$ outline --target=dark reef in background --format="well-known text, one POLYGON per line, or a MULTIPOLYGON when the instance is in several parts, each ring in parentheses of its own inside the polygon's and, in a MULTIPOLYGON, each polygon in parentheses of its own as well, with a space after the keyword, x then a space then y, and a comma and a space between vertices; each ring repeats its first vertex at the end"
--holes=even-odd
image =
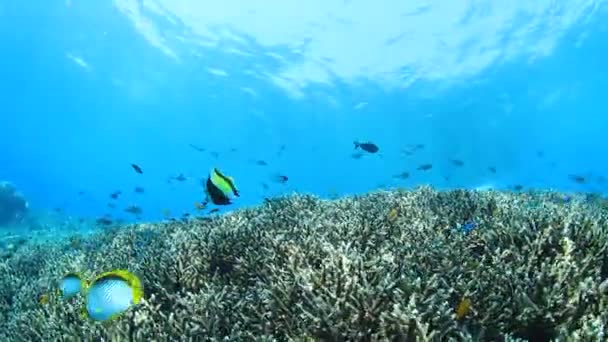
POLYGON ((22 195, 16 189, 10 182, 0 181, 0 226, 7 225, 19 222, 24 218, 28 210, 28 203, 22 195))
POLYGON ((243 210, 214 218, 181 223, 142 224, 109 230, 96 236, 40 245, 26 245, 0 263, 0 341, 19 341, 88 340, 170 341, 189 340, 332 340, 397 340, 401 341, 490 340, 601 340, 608 332, 608 258, 608 216, 602 201, 590 201, 575 195, 566 203, 555 193, 518 193, 458 191, 438 192, 423 187, 415 191, 395 191, 330 201, 300 195, 272 200, 258 208, 243 210), (144 283, 144 303, 115 321, 99 324, 81 317, 82 300, 62 301, 54 293, 57 280, 66 272, 81 272, 87 278, 98 272, 126 268, 138 274, 144 283), (471 303, 464 310, 459 303, 471 303))

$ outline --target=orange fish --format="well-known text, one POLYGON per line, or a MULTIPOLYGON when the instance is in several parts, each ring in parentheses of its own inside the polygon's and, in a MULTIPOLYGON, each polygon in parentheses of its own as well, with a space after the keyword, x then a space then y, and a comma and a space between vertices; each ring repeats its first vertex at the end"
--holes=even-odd
POLYGON ((456 317, 457 319, 461 319, 466 315, 468 314, 471 308, 471 301, 468 297, 463 297, 460 302, 456 309, 456 317))

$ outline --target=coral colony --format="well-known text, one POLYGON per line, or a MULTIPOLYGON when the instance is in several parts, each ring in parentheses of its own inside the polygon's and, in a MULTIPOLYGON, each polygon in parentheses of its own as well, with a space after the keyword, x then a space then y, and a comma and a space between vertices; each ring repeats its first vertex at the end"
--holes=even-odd
POLYGON ((463 191, 438 192, 425 187, 412 191, 382 192, 330 201, 299 195, 268 200, 264 205, 218 216, 154 224, 135 224, 118 229, 108 229, 98 235, 41 245, 28 243, 0 262, 0 341, 116 340, 133 341, 211 340, 246 341, 261 340, 333 341, 352 340, 445 341, 562 340, 605 341, 608 289, 608 210, 604 201, 589 201, 572 195, 567 203, 554 200, 555 194, 463 191), (74 294, 83 288, 87 294, 63 298, 57 290, 58 282, 69 272, 79 272, 83 279, 94 279, 100 273, 128 268, 132 277, 107 276, 108 293, 122 298, 119 306, 106 314, 92 306, 95 283, 62 280, 64 292, 72 285, 74 294), (122 313, 113 320, 101 323, 91 315, 104 319, 114 312, 122 313), (463 226, 467 234, 453 229, 463 226))

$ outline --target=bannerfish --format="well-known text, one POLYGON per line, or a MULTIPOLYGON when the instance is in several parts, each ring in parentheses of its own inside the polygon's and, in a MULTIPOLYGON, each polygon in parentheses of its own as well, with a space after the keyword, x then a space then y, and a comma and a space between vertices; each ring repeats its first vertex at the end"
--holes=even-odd
POLYGON ((239 197, 240 195, 235 185, 232 177, 227 176, 223 174, 215 167, 210 173, 206 181, 205 186, 205 190, 207 195, 210 199, 213 204, 218 205, 227 205, 232 203, 230 197, 231 192, 234 196, 239 197))
POLYGON ((87 288, 85 299, 87 316, 96 321, 104 321, 111 320, 118 317, 129 309, 133 305, 139 304, 143 296, 143 288, 140 279, 132 273, 126 270, 115 270, 98 275, 87 288))
POLYGON ((80 274, 73 272, 68 273, 61 278, 59 284, 59 289, 62 299, 68 299, 73 297, 80 293, 83 289, 85 284, 80 274))
POLYGON ((138 174, 143 174, 143 170, 139 166, 135 164, 131 164, 131 165, 135 172, 140 173, 138 174))
POLYGON ((379 151, 379 147, 373 143, 369 142, 365 142, 363 143, 356 141, 354 141, 354 143, 355 149, 360 148, 365 151, 371 153, 375 153, 379 151))

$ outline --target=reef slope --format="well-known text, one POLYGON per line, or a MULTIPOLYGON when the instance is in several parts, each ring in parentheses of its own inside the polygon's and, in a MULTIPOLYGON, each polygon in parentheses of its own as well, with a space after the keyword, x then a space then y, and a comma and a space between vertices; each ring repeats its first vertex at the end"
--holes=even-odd
POLYGON ((86 238, 23 247, 0 263, 0 341, 79 341, 120 340, 144 341, 215 340, 401 340, 441 341, 453 338, 457 340, 523 340, 543 341, 558 338, 582 340, 605 340, 608 318, 608 285, 608 214, 600 203, 574 198, 565 203, 558 194, 455 191, 441 192, 424 187, 413 191, 383 192, 331 201, 298 195, 272 200, 262 206, 208 219, 120 227, 86 238), (89 277, 99 272, 127 268, 140 276, 145 290, 144 302, 113 322, 97 323, 82 317, 82 298, 62 302, 53 291, 57 281, 65 272, 78 271, 89 277), (465 297, 471 306, 457 317, 456 309, 465 297), (461 228, 467 222, 476 224, 468 233, 461 228), (40 295, 47 295, 48 301, 40 301, 40 295))

